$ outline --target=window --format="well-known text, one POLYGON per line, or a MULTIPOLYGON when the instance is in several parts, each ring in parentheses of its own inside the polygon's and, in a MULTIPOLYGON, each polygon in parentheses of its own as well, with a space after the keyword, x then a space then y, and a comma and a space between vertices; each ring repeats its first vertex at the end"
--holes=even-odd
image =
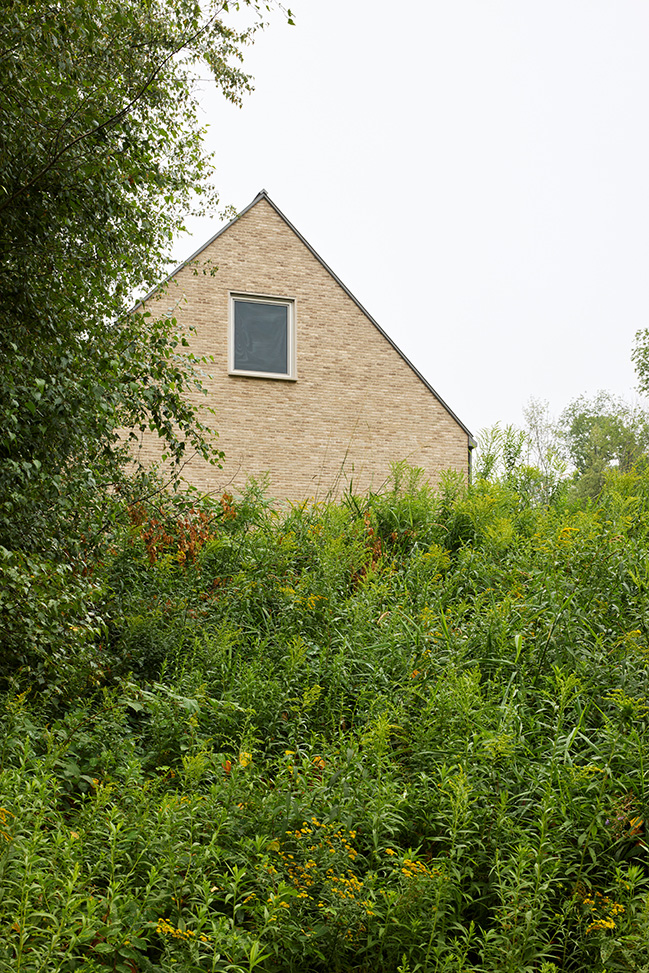
POLYGON ((231 374, 290 380, 296 380, 295 310, 293 301, 286 299, 263 298, 240 295, 231 295, 230 303, 229 370, 231 374))

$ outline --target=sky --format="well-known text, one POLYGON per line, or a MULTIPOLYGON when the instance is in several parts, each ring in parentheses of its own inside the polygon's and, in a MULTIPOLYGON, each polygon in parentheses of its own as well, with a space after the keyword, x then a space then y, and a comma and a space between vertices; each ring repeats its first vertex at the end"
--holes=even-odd
MULTIPOLYGON (((291 0, 295 27, 279 13, 246 54, 245 67, 254 77, 255 91, 236 109, 202 84, 201 99, 222 202, 242 210, 262 187, 473 433, 499 422, 521 424, 529 398, 546 401, 556 417, 572 399, 604 389, 635 400, 635 377, 631 357, 635 332, 649 326, 649 2, 643 0, 415 0, 399 5, 381 0, 291 0)), ((185 259, 220 227, 217 219, 189 222, 191 235, 178 242, 175 257, 185 259)), ((388 398, 391 375, 381 375, 388 398)))

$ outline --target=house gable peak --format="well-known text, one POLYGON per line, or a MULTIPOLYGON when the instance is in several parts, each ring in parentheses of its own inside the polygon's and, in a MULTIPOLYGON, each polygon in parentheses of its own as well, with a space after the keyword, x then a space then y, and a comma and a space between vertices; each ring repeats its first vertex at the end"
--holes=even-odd
MULTIPOLYGON (((217 239, 225 233, 250 210, 263 200, 271 207, 285 224, 296 236, 325 270, 392 347, 446 411, 464 431, 468 437, 470 449, 476 447, 476 441, 470 431, 422 374, 378 323, 374 318, 285 215, 270 197, 266 189, 262 188, 249 204, 236 214, 234 218, 221 228, 184 261, 175 268, 166 280, 171 279, 183 268, 192 262, 217 239)), ((141 303, 149 299, 157 288, 155 288, 141 303)))

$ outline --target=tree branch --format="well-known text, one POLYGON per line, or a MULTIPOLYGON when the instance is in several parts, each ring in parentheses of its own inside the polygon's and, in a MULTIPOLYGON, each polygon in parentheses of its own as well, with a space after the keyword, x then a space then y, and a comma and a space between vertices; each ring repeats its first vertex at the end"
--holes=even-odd
POLYGON ((207 31, 217 18, 222 8, 221 8, 196 31, 190 36, 186 38, 162 60, 130 101, 119 111, 109 118, 80 134, 57 152, 53 157, 50 162, 0 204, 0 212, 8 208, 24 193, 35 185, 48 172, 53 168, 60 159, 76 145, 103 130, 113 126, 128 115, 136 104, 140 101, 168 62, 190 44, 194 42, 207 31))

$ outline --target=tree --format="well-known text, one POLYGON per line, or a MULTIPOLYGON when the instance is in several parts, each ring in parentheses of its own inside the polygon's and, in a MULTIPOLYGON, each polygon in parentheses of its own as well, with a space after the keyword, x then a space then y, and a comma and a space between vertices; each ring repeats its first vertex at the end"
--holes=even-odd
POLYGON ((556 421, 551 415, 548 402, 531 397, 523 410, 526 431, 529 447, 528 462, 537 467, 548 485, 555 485, 565 476, 567 468, 565 454, 558 432, 556 421))
MULTIPOLYGON (((216 201, 195 92, 196 70, 209 70, 223 96, 237 104, 252 85, 241 67, 242 51, 261 26, 266 0, 243 0, 231 9, 222 0, 10 0, 0 10, 0 325, 4 339, 0 347, 0 556, 6 572, 17 571, 20 583, 37 570, 35 557, 68 564, 99 530, 124 473, 125 448, 117 430, 126 427, 154 429, 178 465, 191 450, 217 462, 219 454, 207 424, 188 392, 201 391, 199 363, 184 355, 173 317, 155 321, 129 312, 136 289, 153 285, 164 271, 171 241, 188 211, 212 207, 216 201), (248 25, 231 26, 246 13, 248 25)), ((17 583, 15 599, 0 599, 0 614, 6 622, 26 591, 17 583)))
POLYGON ((601 489, 606 471, 612 468, 627 472, 643 457, 649 446, 649 418, 642 408, 634 406, 607 392, 600 391, 592 400, 582 396, 574 400, 564 411, 560 420, 561 435, 571 462, 575 467, 579 493, 594 497, 601 489))
POLYGON ((634 364, 638 381, 638 391, 642 394, 649 395, 649 329, 643 329, 636 332, 634 346, 631 357, 634 364))

